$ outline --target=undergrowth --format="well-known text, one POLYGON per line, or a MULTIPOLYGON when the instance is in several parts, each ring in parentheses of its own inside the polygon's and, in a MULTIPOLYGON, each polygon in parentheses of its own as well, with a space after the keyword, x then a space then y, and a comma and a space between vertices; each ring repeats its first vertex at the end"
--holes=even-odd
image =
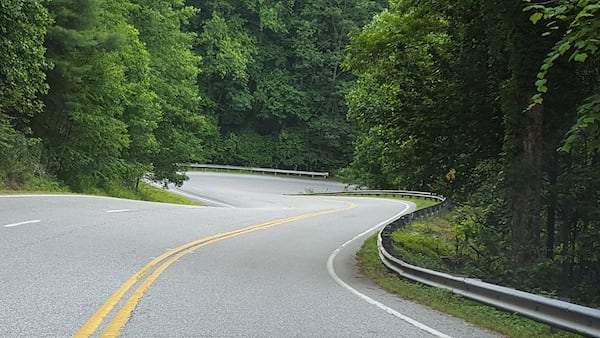
POLYGON ((504 312, 483 304, 465 299, 444 289, 432 288, 421 284, 408 281, 389 271, 380 261, 377 250, 377 236, 372 236, 365 243, 357 255, 363 273, 382 288, 403 298, 408 299, 446 313, 492 331, 511 337, 543 338, 548 337, 559 338, 580 336, 570 333, 561 331, 557 332, 548 326, 528 319, 516 314, 504 312))

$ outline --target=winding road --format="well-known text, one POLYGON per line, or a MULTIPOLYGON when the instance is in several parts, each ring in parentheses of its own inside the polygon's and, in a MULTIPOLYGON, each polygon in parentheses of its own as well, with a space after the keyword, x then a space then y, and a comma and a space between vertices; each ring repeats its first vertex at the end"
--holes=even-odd
POLYGON ((366 237, 383 222, 399 213, 414 209, 414 205, 401 201, 371 198, 297 196, 285 195, 306 192, 341 191, 345 185, 324 181, 270 176, 191 172, 189 180, 177 192, 202 201, 205 206, 200 207, 153 203, 101 197, 69 195, 0 195, 0 337, 68 337, 72 336, 173 337, 497 337, 490 333, 448 316, 397 298, 377 288, 357 271, 354 255, 366 237))

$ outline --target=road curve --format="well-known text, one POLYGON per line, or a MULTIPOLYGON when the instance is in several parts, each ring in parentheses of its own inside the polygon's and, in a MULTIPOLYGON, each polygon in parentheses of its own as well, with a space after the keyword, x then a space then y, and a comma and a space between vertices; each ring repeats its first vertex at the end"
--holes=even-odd
POLYGON ((370 229, 401 211, 415 207, 404 202, 371 198, 307 197, 283 195, 289 193, 342 190, 344 186, 338 183, 267 176, 202 173, 189 173, 190 179, 178 192, 197 197, 217 207, 195 207, 124 200, 103 197, 44 195, 0 196, 0 337, 69 337, 80 331, 112 299, 108 312, 93 331, 93 336, 116 333, 124 337, 468 337, 495 337, 491 333, 385 293, 358 274, 353 256, 370 229), (133 275, 135 283, 119 298, 114 295, 133 275), (130 302, 133 306, 119 324, 119 317, 130 302), (114 321, 118 331, 110 331, 114 321), (136 290, 143 290, 136 300, 136 290))

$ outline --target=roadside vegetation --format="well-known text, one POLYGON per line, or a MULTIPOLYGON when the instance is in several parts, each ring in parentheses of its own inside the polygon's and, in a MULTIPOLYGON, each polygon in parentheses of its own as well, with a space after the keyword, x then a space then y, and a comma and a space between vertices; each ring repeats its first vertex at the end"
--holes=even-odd
MULTIPOLYGON (((456 267, 486 280, 498 281, 503 285, 526 289, 594 306, 600 304, 600 105, 600 42, 600 1, 526 1, 450 0, 422 1, 391 0, 387 9, 378 14, 358 33, 351 35, 344 66, 359 78, 347 96, 348 116, 360 129, 352 163, 338 174, 348 182, 376 189, 397 189, 431 191, 447 196, 456 207, 452 219, 452 241, 445 247, 435 248, 427 236, 405 241, 413 247, 453 251, 444 253, 456 267)), ((427 253, 421 252, 422 260, 431 260, 427 253)))
MULTIPOLYGON (((102 189, 87 189, 80 193, 86 194, 147 201, 188 205, 200 205, 200 203, 185 197, 172 193, 166 190, 154 186, 141 181, 136 189, 115 185, 102 189)), ((20 186, 9 189, 5 187, 0 187, 0 194, 71 194, 75 193, 69 188, 54 180, 37 178, 24 181, 20 186)))
MULTIPOLYGON (((459 207, 451 211, 447 211, 437 216, 417 220, 405 227, 396 231, 391 235, 394 245, 394 250, 402 256, 404 260, 412 264, 439 271, 476 278, 492 283, 552 297, 559 297, 556 291, 552 292, 547 284, 552 272, 549 268, 546 272, 549 276, 545 279, 533 278, 523 276, 523 270, 512 271, 502 269, 505 265, 501 256, 487 253, 481 249, 481 245, 473 240, 474 236, 469 222, 465 222, 464 214, 459 207)), ((600 305, 595 297, 579 297, 575 291, 569 301, 598 309, 600 305)), ((534 275, 535 277, 545 272, 539 271, 534 275)))
POLYGON ((140 181, 138 188, 137 189, 125 188, 121 186, 114 186, 104 190, 92 189, 83 192, 87 194, 100 195, 121 198, 157 202, 190 205, 200 205, 200 203, 168 191, 140 181))
POLYGON ((37 193, 46 193, 50 194, 55 193, 69 193, 71 192, 70 188, 58 182, 58 181, 46 178, 38 178, 32 177, 25 179, 21 180, 18 184, 0 184, 0 194, 14 194, 37 193))
POLYGON ((375 235, 366 241, 357 256, 360 265, 363 273, 381 287, 389 292, 393 293, 404 299, 416 302, 482 327, 509 337, 521 338, 572 337, 581 337, 578 335, 554 330, 547 325, 530 320, 515 314, 504 312, 477 302, 471 301, 445 290, 431 287, 405 280, 385 267, 378 256, 377 245, 377 236, 375 235))

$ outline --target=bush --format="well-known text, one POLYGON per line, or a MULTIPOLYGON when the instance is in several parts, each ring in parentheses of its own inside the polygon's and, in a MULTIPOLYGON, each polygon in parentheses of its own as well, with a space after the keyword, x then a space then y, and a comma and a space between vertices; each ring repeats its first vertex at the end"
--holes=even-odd
POLYGON ((30 138, 19 132, 14 130, 9 122, 8 117, 0 113, 0 154, 2 154, 2 159, 0 162, 0 182, 4 189, 14 190, 19 189, 25 189, 28 181, 32 180, 36 175, 40 176, 44 174, 40 164, 41 145, 39 140, 34 138, 30 138))

